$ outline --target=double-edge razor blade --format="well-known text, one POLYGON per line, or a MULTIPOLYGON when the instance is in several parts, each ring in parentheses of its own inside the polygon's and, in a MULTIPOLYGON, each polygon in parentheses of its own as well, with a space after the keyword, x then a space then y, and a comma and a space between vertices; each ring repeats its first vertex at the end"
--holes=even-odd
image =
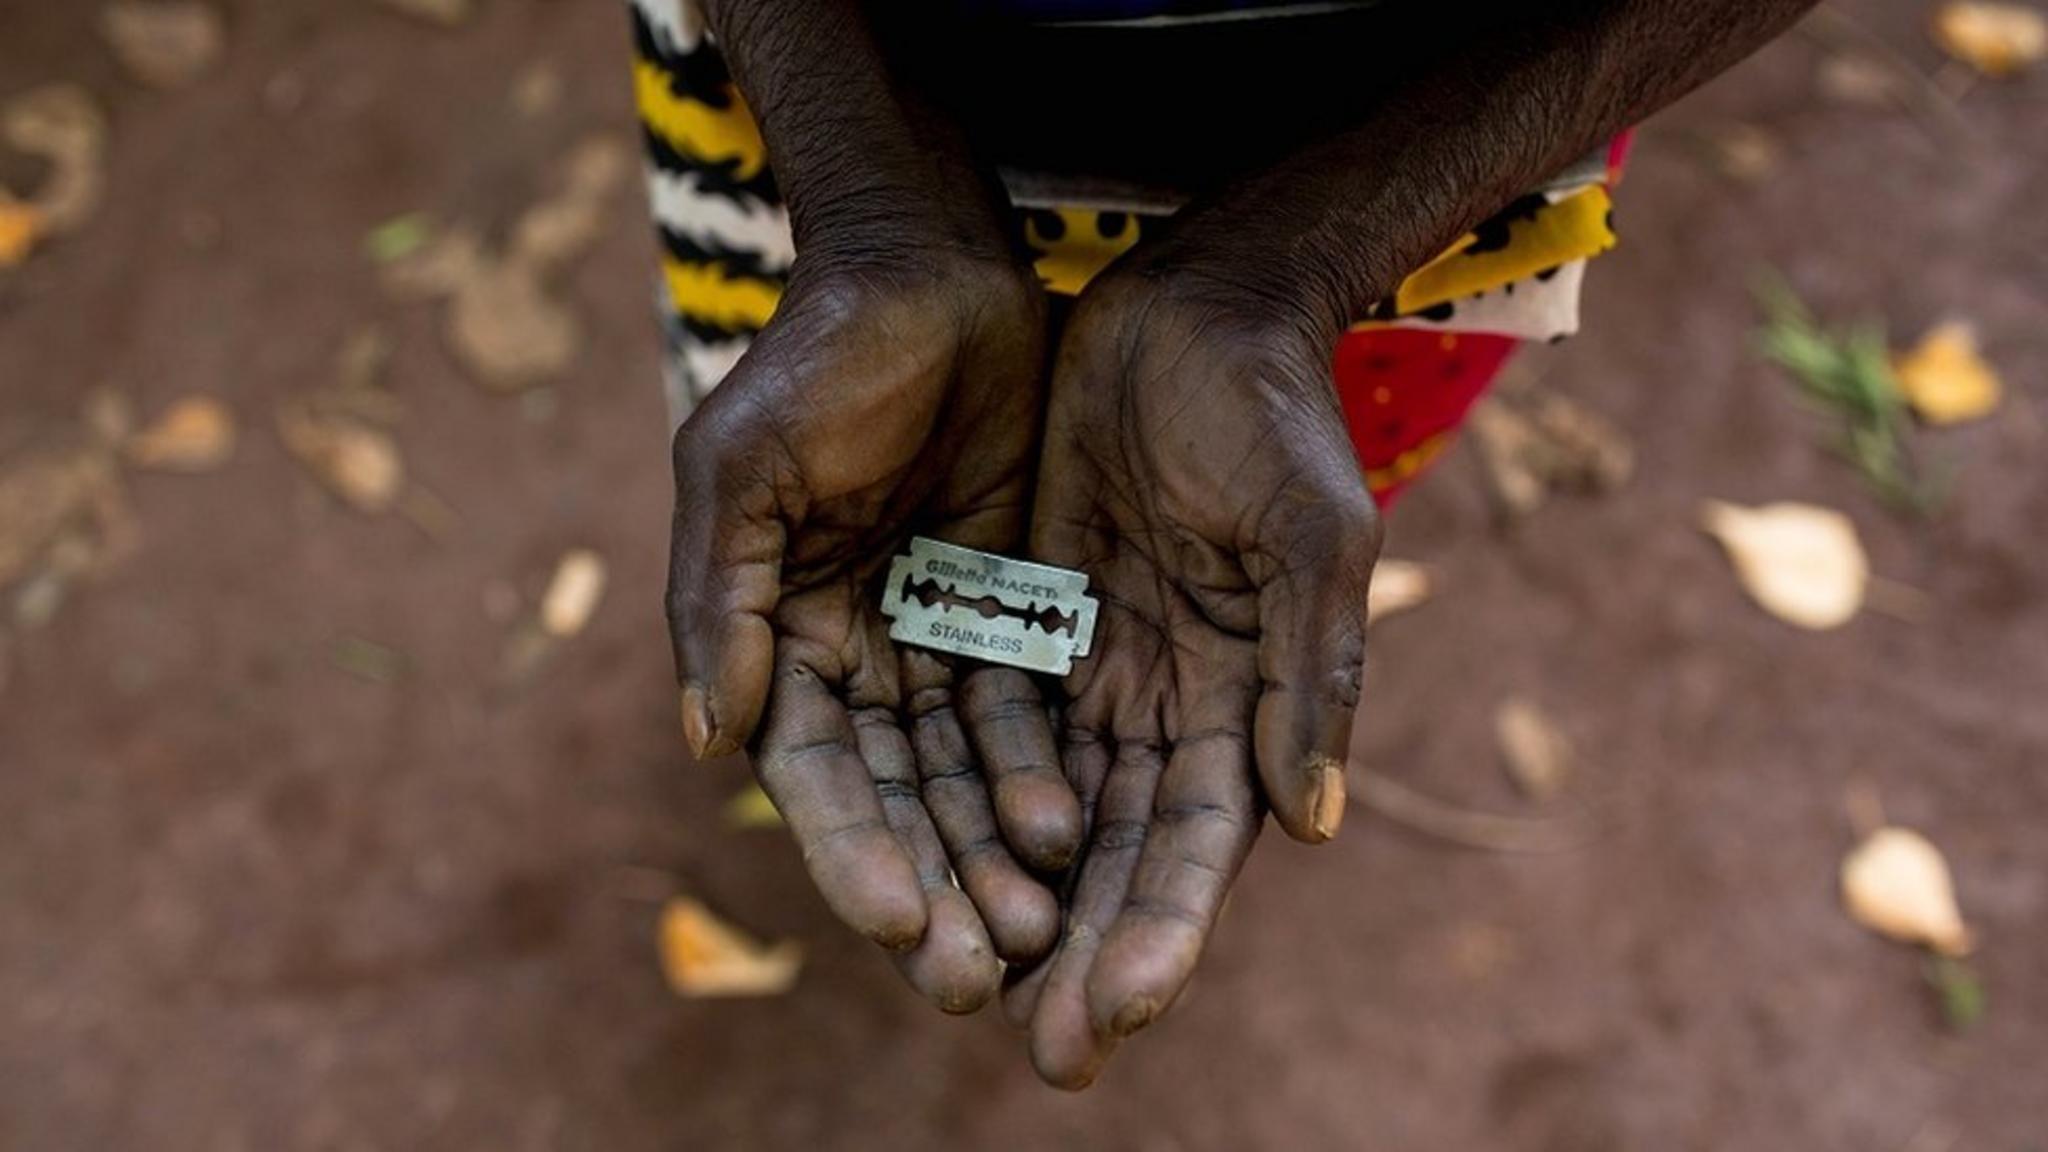
POLYGON ((977 551, 921 537, 912 538, 908 553, 894 558, 883 597, 882 612, 893 621, 889 636, 896 642, 1055 675, 1067 675, 1074 660, 1090 653, 1098 602, 1085 594, 1089 578, 1083 573, 977 551))

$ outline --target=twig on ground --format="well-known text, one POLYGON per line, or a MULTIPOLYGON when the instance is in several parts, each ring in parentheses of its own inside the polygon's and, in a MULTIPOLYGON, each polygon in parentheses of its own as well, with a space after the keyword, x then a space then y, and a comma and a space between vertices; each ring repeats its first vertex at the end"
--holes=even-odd
POLYGON ((1578 820, 1511 817, 1459 808, 1414 790, 1384 775, 1362 770, 1352 774, 1350 796, 1357 803, 1380 816, 1430 836, 1475 849, 1512 854, 1542 854, 1568 852, 1584 847, 1589 840, 1584 824, 1578 820))
POLYGON ((1957 138, 1974 142, 1977 136, 1957 105, 1958 90, 1938 77, 1929 75, 1861 20, 1832 4, 1821 4, 1798 27, 1801 32, 1825 48, 1862 54, 1901 79, 1900 100, 1938 140, 1957 138))

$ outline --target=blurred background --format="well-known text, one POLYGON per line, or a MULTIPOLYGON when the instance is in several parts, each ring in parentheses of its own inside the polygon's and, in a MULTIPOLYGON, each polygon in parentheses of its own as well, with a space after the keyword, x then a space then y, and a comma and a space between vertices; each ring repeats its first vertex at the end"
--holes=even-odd
POLYGON ((670 496, 649 231, 639 182, 624 5, 553 0, 0 0, 0 659, 0 1149, 1314 1148, 2036 1150, 2048 1146, 2048 288, 2048 91, 2035 8, 1989 18, 1916 0, 1842 0, 1644 129, 1617 201, 1622 247, 1592 267, 1581 336, 1525 355, 1472 431, 1393 516, 1345 837, 1313 852, 1272 837, 1254 856, 1190 995, 1077 1098, 1040 1087, 1000 1014, 944 1019, 830 917, 736 761, 687 762, 660 609, 670 496))

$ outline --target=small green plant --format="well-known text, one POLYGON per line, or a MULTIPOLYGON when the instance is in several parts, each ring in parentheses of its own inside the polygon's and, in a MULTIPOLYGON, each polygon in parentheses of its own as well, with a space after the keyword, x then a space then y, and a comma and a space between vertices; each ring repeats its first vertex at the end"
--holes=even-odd
POLYGON ((1966 962, 1936 955, 1929 960, 1924 971, 1925 978, 1936 995, 1944 1022, 1955 1033, 1969 1032, 1983 1017, 1986 1007, 1986 996, 1982 981, 1966 962))
POLYGON ((1860 472, 1886 502, 1919 515, 1930 515, 1940 507, 1944 486, 1928 475, 1910 445, 1911 419, 1893 368, 1883 326, 1868 320, 1838 330, 1822 326, 1781 276, 1770 275, 1757 284, 1756 296, 1765 318, 1757 340, 1762 354, 1791 374, 1804 398, 1819 411, 1840 421, 1842 431, 1836 450, 1860 472))

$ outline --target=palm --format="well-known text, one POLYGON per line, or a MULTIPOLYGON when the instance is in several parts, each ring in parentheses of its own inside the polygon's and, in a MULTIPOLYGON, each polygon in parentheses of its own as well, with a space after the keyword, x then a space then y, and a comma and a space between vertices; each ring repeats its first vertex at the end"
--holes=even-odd
POLYGON ((1015 1006, 1033 1015, 1033 1058, 1049 1080, 1074 1086, 1090 1081, 1114 1043, 1162 1013, 1185 984, 1271 802, 1286 829, 1303 840, 1327 839, 1342 815, 1342 758, 1357 697, 1365 585, 1377 546, 1377 524, 1328 390, 1326 361, 1313 346, 1244 331, 1208 310, 1161 304, 1155 294, 1112 283, 1085 304, 1064 339, 1055 375, 1033 536, 1035 555, 1086 571, 1103 603, 1094 657, 1069 677, 1065 763, 1089 821, 1086 853, 1072 893, 1066 937, 1056 958, 1018 988, 1015 1006))

